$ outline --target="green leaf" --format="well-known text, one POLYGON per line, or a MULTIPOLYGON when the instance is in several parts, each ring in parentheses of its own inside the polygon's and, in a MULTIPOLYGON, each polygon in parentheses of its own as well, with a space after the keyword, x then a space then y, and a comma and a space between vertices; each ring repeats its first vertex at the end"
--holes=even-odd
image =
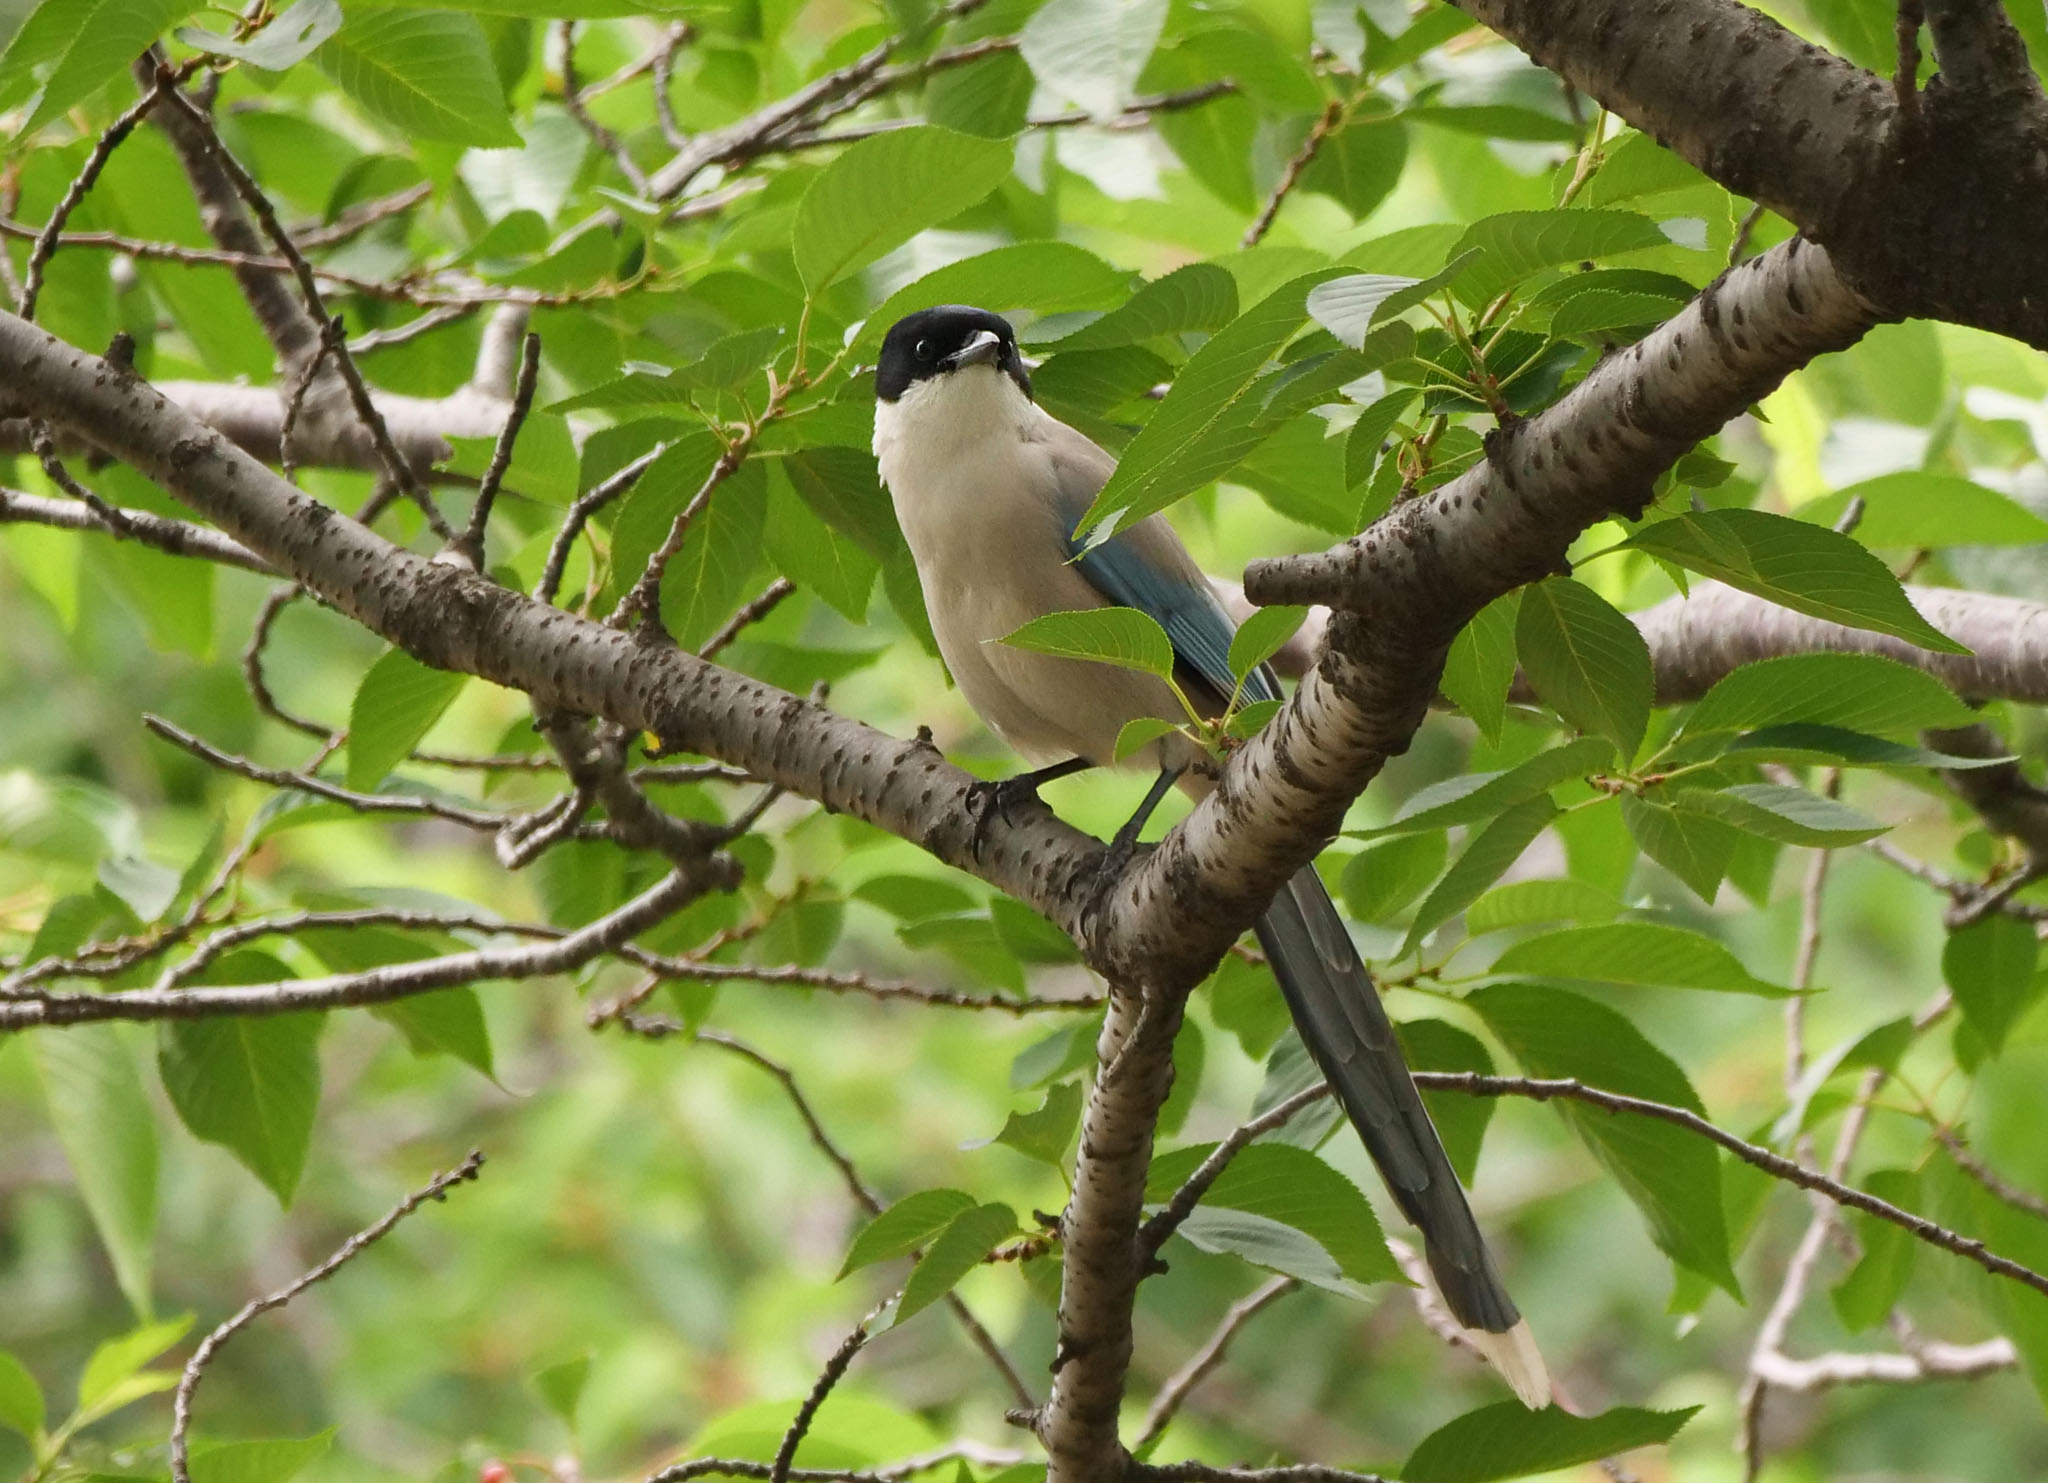
POLYGON ((1171 679, 1175 661, 1171 640, 1156 619, 1134 608, 1107 607, 1098 609, 1053 613, 1026 623, 999 640, 1010 647, 1064 658, 1100 662, 1171 679))
POLYGON ((1113 762, 1121 763, 1160 738, 1180 730, 1176 723, 1157 717, 1140 717, 1127 722, 1120 729, 1113 748, 1113 762))
POLYGON ((1008 142, 979 138, 926 124, 877 134, 848 146, 811 184, 795 212, 792 241, 798 272, 812 297, 843 276, 970 207, 994 190, 1011 173, 1012 149, 1008 142))
POLYGON ((1078 1082, 1057 1083, 1049 1089, 1041 1106, 1033 1111, 1010 1114, 1003 1128, 992 1141, 1013 1148, 1028 1157, 1056 1168, 1064 1168, 1064 1154, 1078 1127, 1082 1103, 1082 1090, 1078 1082))
POLYGON ((1254 611, 1238 629, 1229 645, 1228 662, 1231 674, 1241 681, 1245 676, 1272 657, 1298 631, 1308 614, 1307 607, 1281 605, 1261 608, 1254 611))
POLYGON ((1235 320, 1239 308, 1236 281, 1228 271, 1212 263, 1191 263, 1144 284, 1119 307, 1055 342, 1054 349, 1061 355, 1076 351, 1118 348, 1191 331, 1215 331, 1235 320))
POLYGON ((854 1240, 837 1277, 841 1278, 863 1266, 905 1255, 947 1227, 957 1217, 977 1206, 972 1197, 958 1190, 936 1189, 917 1192, 895 1203, 864 1227, 854 1240))
POLYGON ((302 1171, 318 1106, 320 1075, 317 1044, 325 1016, 314 1014, 171 1021, 162 1026, 158 1061, 166 1091, 184 1123, 198 1138, 227 1147, 288 1207, 302 1171))
POLYGON ((1114 115, 1123 108, 1158 41, 1169 10, 1165 0, 1048 0, 1033 13, 1019 36, 1019 50, 1043 91, 1080 107, 1099 119, 1114 115))
POLYGON ((1711 905, 1741 839, 1739 830, 1703 814, 1680 811, 1655 802, 1624 794, 1620 801, 1625 826, 1640 848, 1711 905))
POLYGON ((1326 268, 1285 283, 1213 336, 1187 362, 1148 423, 1125 450, 1116 470, 1076 527, 1082 533, 1115 516, 1112 526, 1144 519, 1227 472, 1263 441, 1270 429, 1258 423, 1263 399, 1254 393, 1275 354, 1298 331, 1305 317, 1304 300, 1310 288, 1337 273, 1326 268))
POLYGON ((1475 261, 1477 253, 1468 251, 1457 254, 1439 272, 1423 278, 1374 273, 1340 276, 1318 284, 1307 294, 1306 307, 1311 317, 1352 350, 1362 348, 1365 338, 1376 326, 1390 321, 1456 281, 1475 261))
POLYGON ((1547 794, 1540 794, 1509 807, 1470 840, 1461 856, 1423 902, 1396 957, 1403 957, 1415 950, 1429 933, 1476 900, 1522 853, 1557 815, 1557 808, 1547 794))
POLYGON ((891 325, 910 312, 945 304, 966 303, 998 312, 1025 309, 1039 315, 1114 308, 1123 314, 1144 295, 1129 296, 1130 275, 1083 248, 1063 241, 1023 242, 1001 247, 940 267, 899 289, 870 314, 855 344, 857 353, 871 354, 891 325))
POLYGON ((1589 1417, 1573 1415, 1553 1406, 1535 1412, 1508 1400, 1460 1416, 1426 1437, 1399 1472, 1405 1483, 1490 1483, 1548 1473, 1612 1457, 1633 1449, 1667 1442, 1700 1408, 1663 1412, 1623 1407, 1589 1417))
POLYGON ((573 1432, 576 1428, 579 1407, 590 1369, 590 1355, 582 1354, 546 1367, 535 1373, 531 1381, 532 1387, 551 1411, 573 1432))
POLYGON ((1773 997, 1788 997, 1792 990, 1753 977, 1725 945, 1698 932, 1657 923, 1626 921, 1558 930, 1516 943, 1503 952, 1491 968, 1493 973, 1547 975, 1621 984, 1698 989, 1773 997))
POLYGON ((96 880, 130 909, 138 922, 146 924, 157 922, 168 910, 177 897, 181 876, 166 867, 138 856, 118 856, 102 861, 96 872, 96 880))
POLYGON ((1300 176, 1300 188, 1329 196, 1360 222, 1370 215, 1398 185, 1408 158, 1410 130, 1398 120, 1350 123, 1328 136, 1300 176))
POLYGON ((1293 1277, 1333 1293, 1352 1298, 1363 1297, 1361 1289, 1345 1275, 1329 1252, 1311 1237, 1293 1227, 1272 1218, 1231 1209, 1203 1206, 1196 1208, 1174 1233, 1199 1251, 1233 1256, 1266 1270, 1293 1277))
POLYGON ((1488 604, 1461 630, 1451 647, 1439 685, 1445 696, 1472 720, 1489 742, 1498 742, 1505 717, 1507 695, 1517 667, 1515 633, 1521 593, 1518 589, 1488 604))
POLYGON ((1388 834, 1432 830, 1491 818, 1512 805, 1548 792, 1559 783, 1598 771, 1614 762, 1614 746, 1602 737, 1583 737, 1535 756, 1506 771, 1456 776, 1418 791, 1406 800, 1394 820, 1371 834, 1388 834))
POLYGON ((332 1445, 332 1429, 303 1439, 265 1439, 248 1441, 203 1443, 193 1446, 190 1462, 193 1483, 287 1483, 314 1460, 325 1455, 332 1445))
POLYGON ((1550 333, 1557 338, 1604 336, 1613 331, 1651 326, 1661 322, 1673 312, 1674 306, 1668 298, 1654 293, 1595 292, 1577 295, 1560 304, 1551 316, 1550 333))
POLYGON ((193 1324, 191 1314, 145 1324, 127 1333, 105 1341, 96 1346, 80 1375, 77 1406, 81 1412, 96 1410, 116 1394, 119 1387, 136 1376, 145 1364, 181 1340, 193 1324))
POLYGON ((481 1003, 474 989, 462 985, 429 993, 413 995, 370 1008, 373 1015, 398 1029, 415 1055, 448 1054, 490 1077, 495 1077, 493 1054, 481 1003))
MULTIPOLYGON (((1326 1251, 1347 1279, 1361 1284, 1402 1280, 1369 1203, 1351 1180, 1307 1149, 1262 1140, 1240 1150, 1202 1197, 1202 1205, 1261 1216, 1303 1233, 1326 1251)), ((1180 1149, 1156 1158, 1147 1176, 1146 1201, 1162 1205, 1215 1148, 1214 1143, 1180 1149)))
POLYGON ((868 449, 830 446, 799 450, 780 461, 795 491, 819 518, 885 564, 899 554, 908 555, 889 497, 881 484, 875 461, 868 449))
POLYGON ((1669 246, 1669 240, 1651 218, 1627 211, 1574 209, 1508 212, 1480 219, 1467 228, 1453 252, 1453 257, 1476 249, 1480 256, 1455 284, 1460 297, 1469 305, 1485 306, 1505 290, 1543 269, 1644 249, 1669 246))
POLYGON ((1807 723, 1792 723, 1759 729, 1730 741, 1725 754, 1749 761, 1823 762, 1835 766, 1930 768, 1968 770, 1998 766, 2017 760, 2013 757, 1960 757, 1836 727, 1807 723))
POLYGON ((1915 609, 1892 571, 1855 540, 1829 529, 1761 511, 1731 508, 1687 513, 1646 527, 1623 543, 1797 611, 1854 628, 1886 633, 1935 652, 1970 652, 1932 627, 1915 609))
POLYGON ((1217 1026, 1237 1038, 1247 1057, 1262 1062, 1291 1023, 1285 1003, 1268 972, 1233 955, 1226 955, 1208 984, 1210 1014, 1217 1026))
POLYGON ((7 1427, 33 1442, 38 1440, 45 1424, 46 1409, 43 1394, 34 1377, 13 1354, 0 1349, 0 1426, 7 1427))
POLYGON ((947 1294, 999 1244, 1017 1233, 1016 1217, 1008 1206, 985 1203, 960 1212, 935 1236, 911 1272, 891 1326, 896 1326, 947 1294))
POLYGON ((231 57, 267 71, 284 71, 304 60, 340 29, 344 18, 338 0, 297 0, 248 41, 239 41, 198 28, 181 28, 176 34, 181 43, 208 54, 231 57))
MULTIPOLYGON (((719 486, 704 509, 689 526, 682 543, 663 574, 661 597, 662 622, 680 645, 693 649, 708 639, 744 600, 753 595, 750 586, 759 563, 766 502, 766 470, 760 462, 746 463, 719 486)), ((671 518, 683 505, 675 502, 640 511, 641 518, 654 513, 662 531, 656 542, 666 537, 668 522, 658 519, 662 511, 671 518)), ((621 519, 654 492, 644 488, 636 491, 621 519)))
POLYGON ((1632 759, 1645 734, 1654 693, 1654 675, 1648 647, 1635 625, 1589 588, 1569 578, 1554 577, 1524 589, 1517 619, 1516 643, 1523 670, 1539 697, 1578 730, 1611 739, 1624 760, 1632 759))
POLYGON ((1574 878, 1519 881, 1490 890, 1466 910, 1466 930, 1473 936, 1506 928, 1560 921, 1602 922, 1610 920, 1622 910, 1622 903, 1610 893, 1574 878))
POLYGON ((156 1226, 160 1154, 156 1122, 133 1051, 114 1025, 77 1025, 59 1033, 32 1037, 34 1057, 51 1119, 81 1197, 108 1252, 118 1284, 139 1319, 151 1317, 152 1249, 156 1226))
POLYGON ((35 87, 35 71, 48 67, 35 107, 13 135, 14 143, 26 143, 44 123, 59 117, 112 80, 126 76, 130 64, 175 22, 199 7, 188 0, 46 0, 23 21, 0 57, 0 110, 10 109, 28 98, 35 87))
POLYGON ((1690 713, 1684 726, 1688 735, 1794 723, 1812 723, 1878 733, 1971 725, 1978 717, 1940 681, 1923 671, 1881 655, 1811 654, 1769 659, 1741 666, 1716 683, 1690 713))
POLYGON ((522 142, 512 123, 481 26, 473 15, 447 11, 352 7, 342 28, 313 54, 316 64, 358 104, 396 128, 403 135, 480 147, 518 147, 522 142))
POLYGON ((1826 848, 1857 843, 1885 832, 1887 827, 1850 806, 1792 786, 1760 783, 1735 785, 1719 789, 1671 789, 1665 797, 1673 808, 1718 819, 1741 830, 1775 842, 1826 848))
POLYGON ((1994 1055, 2002 1048, 2008 1031, 2037 997, 2042 986, 2034 978, 2041 948, 2033 924, 1995 911, 1948 936, 1942 955, 1943 979, 1952 988, 1965 1020, 1983 1039, 1994 1055))
MULTIPOLYGON (((1913 1234, 1896 1225, 1859 1212, 1850 1212, 1863 1253, 1855 1265, 1830 1292, 1831 1301, 1846 1330, 1861 1333, 1884 1321, 1903 1295, 1920 1243, 1913 1234)), ((1868 1193, 1909 1211, 1919 1207, 1921 1179, 1916 1170, 1891 1169, 1870 1171, 1859 1182, 1868 1193)))
MULTIPOLYGON (((1676 1261, 1714 1282, 1740 1301, 1741 1291, 1731 1266, 1719 1167, 1713 1145, 1673 1124, 1630 1114, 1614 1114, 1562 1099, 1554 1104, 1593 1154, 1611 1172, 1645 1216, 1655 1243, 1676 1261)), ((1515 983, 1480 988, 1465 999, 1529 1073, 1539 1077, 1571 1077, 1595 1087, 1705 1113, 1682 1070, 1618 1012, 1583 996, 1543 983, 1515 983)))
POLYGON ((852 623, 864 623, 881 562, 860 545, 822 521, 796 492, 780 459, 767 468, 767 503, 762 527, 763 543, 769 557, 793 583, 817 594, 852 623))
POLYGON ((1351 916, 1363 922, 1386 923, 1423 892, 1444 868, 1448 853, 1446 837, 1441 831, 1425 831, 1385 840, 1360 852, 1347 863, 1340 878, 1340 893, 1351 916))
POLYGON ((1833 528, 1854 498, 1864 500, 1864 511, 1851 534, 1860 544, 1882 548, 1941 548, 1982 545, 2038 545, 2048 541, 2048 522, 2011 498, 1965 478, 1911 470, 1867 480, 1800 506, 1793 514, 1800 520, 1833 528))
POLYGON ((351 703, 347 765, 347 786, 358 791, 372 791, 395 767, 405 760, 450 706, 469 678, 465 674, 428 667, 400 648, 388 649, 364 676, 351 703))

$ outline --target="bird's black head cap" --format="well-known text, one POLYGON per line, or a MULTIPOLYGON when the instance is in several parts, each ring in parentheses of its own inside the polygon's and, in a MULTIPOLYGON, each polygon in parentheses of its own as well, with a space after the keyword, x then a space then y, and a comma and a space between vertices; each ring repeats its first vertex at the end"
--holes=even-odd
POLYGON ((945 305, 922 310, 905 317, 890 328, 884 340, 877 367, 876 390, 878 400, 894 402, 915 383, 974 364, 990 364, 1011 378, 1028 398, 1032 391, 1011 324, 997 314, 971 306, 945 305))

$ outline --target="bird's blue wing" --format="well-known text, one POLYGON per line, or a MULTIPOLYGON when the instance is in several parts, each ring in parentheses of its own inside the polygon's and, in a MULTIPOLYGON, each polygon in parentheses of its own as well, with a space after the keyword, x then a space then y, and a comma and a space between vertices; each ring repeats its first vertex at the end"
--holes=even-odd
MULTIPOLYGON (((1169 636, 1178 660, 1201 676, 1219 696, 1227 700, 1237 687, 1227 658, 1236 627, 1206 585, 1195 586, 1177 574, 1160 571, 1126 538, 1119 535, 1086 550, 1069 538, 1079 572, 1112 603, 1146 612, 1161 624, 1169 636)), ((1261 664, 1245 678, 1244 697, 1248 700, 1280 699, 1278 681, 1269 666, 1261 664)))

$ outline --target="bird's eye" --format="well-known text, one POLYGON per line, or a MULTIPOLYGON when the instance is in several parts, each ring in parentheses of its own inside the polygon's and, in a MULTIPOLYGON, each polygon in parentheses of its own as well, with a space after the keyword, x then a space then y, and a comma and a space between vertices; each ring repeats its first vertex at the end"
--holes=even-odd
POLYGON ((928 361, 932 359, 932 345, 930 340, 919 340, 914 347, 914 355, 921 361, 928 361))

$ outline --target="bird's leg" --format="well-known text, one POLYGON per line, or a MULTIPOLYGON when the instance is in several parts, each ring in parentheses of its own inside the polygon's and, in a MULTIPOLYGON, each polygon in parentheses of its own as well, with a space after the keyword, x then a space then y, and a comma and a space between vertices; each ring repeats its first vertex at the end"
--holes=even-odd
POLYGON ((1087 758, 1076 757, 1006 779, 975 782, 968 791, 966 805, 975 822, 970 844, 971 852, 977 859, 981 856, 991 822, 999 815, 1009 824, 1013 809, 1024 803, 1039 803, 1038 790, 1043 785, 1092 768, 1095 764, 1087 758))
POLYGON ((1168 767, 1161 770, 1139 807, 1114 836, 1098 868, 1106 878, 1113 878, 1120 873, 1135 851, 1140 833, 1167 793, 1186 769, 1182 767, 1168 767))

